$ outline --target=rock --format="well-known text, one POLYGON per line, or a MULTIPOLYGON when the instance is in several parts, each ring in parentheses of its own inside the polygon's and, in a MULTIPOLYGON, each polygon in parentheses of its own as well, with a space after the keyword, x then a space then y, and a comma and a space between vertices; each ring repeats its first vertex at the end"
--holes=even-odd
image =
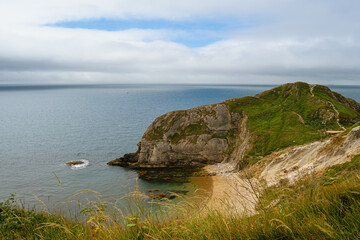
POLYGON ((107 163, 109 165, 115 165, 125 167, 129 166, 129 164, 133 163, 137 163, 138 161, 138 154, 136 153, 129 153, 127 154, 126 154, 122 157, 118 158, 107 163))
POLYGON ((157 195, 161 198, 167 197, 166 196, 166 194, 165 193, 161 193, 157 195))
POLYGON ((78 160, 74 161, 70 161, 65 164, 67 165, 78 165, 86 163, 85 162, 78 160))
POLYGON ((155 193, 154 194, 155 190, 153 191, 149 191, 149 196, 153 199, 158 199, 160 200, 166 198, 171 199, 169 200, 176 198, 176 195, 174 194, 168 193, 170 192, 166 193, 155 193))
POLYGON ((268 186, 270 186, 284 182, 293 183, 307 175, 322 170, 329 166, 343 163, 347 161, 351 161, 352 157, 360 154, 360 126, 353 128, 347 136, 337 136, 325 141, 319 141, 299 147, 295 147, 276 158, 269 164, 266 167, 260 176, 262 179, 266 180, 268 186))
POLYGON ((240 116, 233 117, 226 104, 216 104, 211 106, 203 106, 183 111, 170 112, 156 119, 147 129, 138 145, 139 163, 145 163, 151 165, 170 165, 199 166, 211 163, 217 163, 223 161, 225 157, 224 153, 227 149, 229 145, 226 135, 231 130, 236 131, 238 126, 232 120, 232 118, 240 118, 240 116))
POLYGON ((168 199, 172 199, 176 198, 176 195, 174 194, 170 194, 168 197, 168 199))
POLYGON ((149 126, 141 140, 138 144, 138 150, 136 153, 126 154, 122 157, 109 162, 108 165, 116 165, 126 167, 142 168, 178 166, 189 166, 194 167, 203 166, 210 163, 218 163, 224 161, 227 157, 226 152, 230 144, 227 135, 229 131, 237 131, 238 127, 238 122, 241 117, 238 113, 231 113, 228 106, 222 103, 209 106, 202 106, 183 111, 170 112, 158 118, 149 126))
POLYGON ((229 171, 238 170, 250 163, 258 161, 261 157, 283 148, 296 145, 302 145, 322 138, 321 132, 329 127, 329 130, 344 130, 344 126, 348 126, 360 120, 360 104, 353 100, 346 98, 324 86, 314 85, 300 82, 285 84, 254 96, 230 99, 221 103, 196 107, 191 109, 167 113, 155 119, 147 129, 138 144, 138 150, 134 153, 126 154, 122 157, 109 162, 108 164, 134 168, 161 168, 168 169, 172 167, 194 168, 201 167, 211 164, 227 164, 232 167, 229 171), (279 126, 274 126, 269 123, 275 123, 279 126), (309 134, 304 138, 302 134, 309 134), (273 144, 275 140, 277 144, 273 144))
POLYGON ((150 191, 149 196, 153 199, 160 199, 158 200, 165 198, 167 196, 166 193, 160 193, 158 194, 151 192, 150 191))

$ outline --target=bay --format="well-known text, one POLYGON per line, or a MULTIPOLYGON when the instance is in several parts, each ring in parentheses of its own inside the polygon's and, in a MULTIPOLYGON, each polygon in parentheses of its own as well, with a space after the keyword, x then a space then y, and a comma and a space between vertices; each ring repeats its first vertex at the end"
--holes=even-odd
MULTIPOLYGON (((12 192, 29 205, 39 204, 39 200, 51 204, 68 200, 70 196, 84 189, 89 189, 99 192, 102 198, 108 201, 114 201, 134 190, 136 186, 144 192, 150 189, 157 189, 169 191, 180 191, 187 192, 190 196, 199 186, 199 182, 190 181, 186 183, 162 182, 152 182, 139 179, 136 172, 118 167, 106 166, 107 162, 129 152, 136 152, 137 144, 149 124, 157 117, 167 112, 220 102, 232 98, 256 94, 269 89, 274 86, 246 85, 86 85, 67 86, 0 86, 0 201, 6 200, 12 192), (64 163, 74 160, 87 160, 90 164, 84 168, 74 169, 64 163)), ((330 86, 332 90, 359 101, 360 86, 330 86)))

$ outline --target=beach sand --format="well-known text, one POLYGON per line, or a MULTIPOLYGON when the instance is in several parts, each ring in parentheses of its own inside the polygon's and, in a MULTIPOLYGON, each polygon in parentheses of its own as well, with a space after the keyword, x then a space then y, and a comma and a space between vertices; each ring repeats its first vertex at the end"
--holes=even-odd
POLYGON ((252 215, 256 213, 255 207, 257 202, 258 196, 256 193, 256 184, 252 181, 240 177, 239 173, 229 173, 225 174, 216 175, 211 177, 213 184, 212 193, 204 208, 205 212, 208 211, 218 211, 224 214, 235 214, 252 215))

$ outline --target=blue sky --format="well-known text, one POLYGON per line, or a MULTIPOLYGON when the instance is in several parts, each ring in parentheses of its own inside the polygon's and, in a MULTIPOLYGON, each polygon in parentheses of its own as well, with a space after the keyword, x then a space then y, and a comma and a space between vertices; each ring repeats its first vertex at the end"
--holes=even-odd
POLYGON ((226 18, 206 19, 169 20, 167 19, 140 19, 136 18, 126 19, 117 19, 96 18, 92 19, 85 19, 74 21, 62 21, 46 25, 48 26, 77 29, 92 29, 108 31, 119 31, 133 29, 156 30, 180 31, 183 34, 174 34, 174 36, 162 39, 186 45, 187 47, 194 48, 203 47, 227 38, 233 32, 256 27, 261 24, 259 20, 251 19, 226 18))

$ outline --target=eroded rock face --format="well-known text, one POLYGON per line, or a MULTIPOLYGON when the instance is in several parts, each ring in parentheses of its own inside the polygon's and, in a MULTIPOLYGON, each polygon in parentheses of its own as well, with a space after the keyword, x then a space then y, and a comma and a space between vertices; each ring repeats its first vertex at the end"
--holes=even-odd
POLYGON ((201 165, 221 162, 227 157, 226 152, 230 143, 228 137, 229 132, 238 130, 237 122, 241 119, 239 114, 231 114, 226 104, 217 104, 209 106, 202 106, 183 111, 170 112, 158 118, 151 124, 138 144, 138 160, 139 164, 162 165, 201 165), (162 135, 160 139, 158 135, 162 135))
POLYGON ((182 111, 170 112, 157 118, 148 128, 138 144, 138 152, 131 154, 127 154, 123 157, 110 162, 109 165, 115 165, 137 167, 165 166, 164 167, 175 165, 178 166, 202 166, 208 164, 220 163, 229 158, 229 147, 234 144, 234 134, 240 131, 239 127, 246 128, 246 119, 242 118, 239 113, 231 113, 227 104, 220 103, 211 105, 202 106, 182 111))
POLYGON ((285 153, 272 161, 261 174, 261 178, 265 179, 269 186, 274 185, 284 180, 289 183, 293 183, 305 176, 325 168, 329 166, 343 163, 350 160, 356 155, 360 154, 360 126, 355 128, 346 136, 338 136, 322 142, 316 142, 299 147, 297 147, 285 153))

